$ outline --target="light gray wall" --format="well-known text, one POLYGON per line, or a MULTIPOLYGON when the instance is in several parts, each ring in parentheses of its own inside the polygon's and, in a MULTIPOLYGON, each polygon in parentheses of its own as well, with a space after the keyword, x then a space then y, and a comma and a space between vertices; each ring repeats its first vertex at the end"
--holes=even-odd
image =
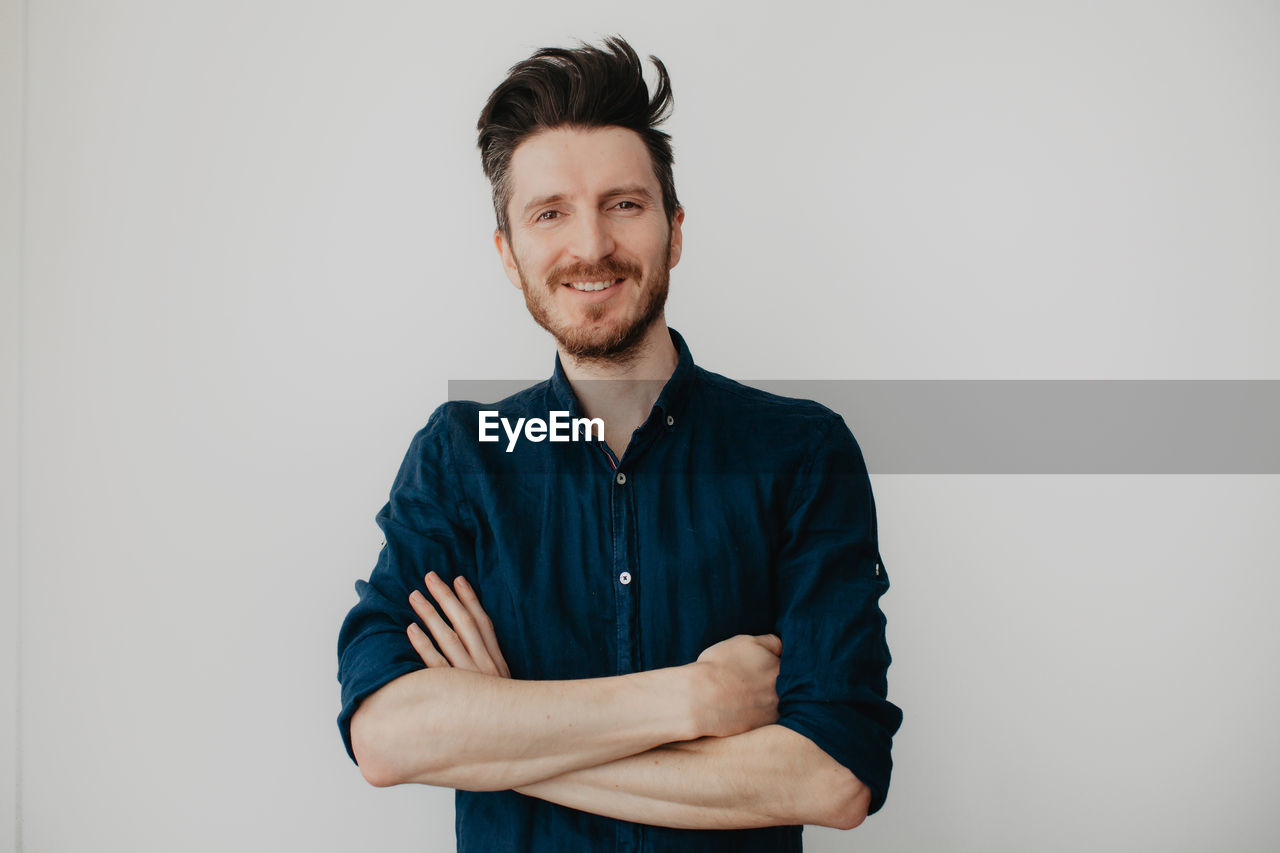
MULTIPOLYGON (((1280 378, 1280 163, 1280 6, 1261 2, 629 4, 425 4, 394 2, 28 0, 26 43, 17 40, 20 3, 6 3, 4 39, 26 50, 25 211, 12 230, 16 53, 4 52, 4 309, 22 302, 20 354, 14 313, 4 311, 4 400, 15 399, 21 360, 22 810, 24 851, 452 850, 452 793, 434 788, 371 789, 344 754, 337 734, 336 631, 381 542, 373 520, 410 438, 455 378, 546 375, 553 350, 501 273, 490 244, 491 210, 472 135, 479 108, 506 68, 540 46, 617 32, 666 62, 674 80, 677 183, 688 213, 667 316, 703 365, 731 376, 765 378, 1280 378), (26 260, 20 293, 12 286, 17 249, 26 260)), ((888 806, 855 832, 807 829, 809 850, 1271 850, 1280 842, 1280 819, 1271 803, 1280 717, 1276 476, 916 476, 874 478, 890 591, 891 697, 906 710, 888 806)), ((8 407, 0 431, 0 465, 16 468, 8 407)), ((12 632, 0 633, 0 675, 12 682, 12 632)), ((5 486, 0 523, 13 531, 20 515, 5 486)), ((15 738, 7 703, 0 711, 6 758, 15 738)))
POLYGON ((23 3, 18 0, 0 0, 0 852, 13 853, 18 842, 18 699, 17 694, 19 639, 19 430, 21 294, 21 206, 23 86, 23 3))

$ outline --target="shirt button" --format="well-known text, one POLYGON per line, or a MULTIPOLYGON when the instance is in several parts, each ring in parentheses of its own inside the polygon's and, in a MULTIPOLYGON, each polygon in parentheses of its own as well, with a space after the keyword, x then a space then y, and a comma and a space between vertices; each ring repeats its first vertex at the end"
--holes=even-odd
POLYGON ((627 479, 625 473, 618 472, 616 476, 616 481, 618 485, 625 485, 627 479))
POLYGON ((674 426, 674 416, 668 415, 666 419, 667 426, 674 426))
POLYGON ((624 585, 628 585, 631 581, 631 573, 624 571, 619 576, 619 581, 624 585))

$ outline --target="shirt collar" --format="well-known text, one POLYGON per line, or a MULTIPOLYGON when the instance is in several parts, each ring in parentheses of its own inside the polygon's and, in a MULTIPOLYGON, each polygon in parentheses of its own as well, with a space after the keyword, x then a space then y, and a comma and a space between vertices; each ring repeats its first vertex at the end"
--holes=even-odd
MULTIPOLYGON (((673 419, 678 416, 690 396, 695 375, 695 365, 685 339, 674 329, 668 328, 673 344, 677 350, 678 360, 675 370, 664 386, 655 403, 655 408, 660 408, 665 416, 673 419)), ((557 351, 553 374, 550 381, 550 389, 553 400, 573 417, 580 417, 580 408, 557 351)), ((672 422, 665 425, 671 428, 672 422)))

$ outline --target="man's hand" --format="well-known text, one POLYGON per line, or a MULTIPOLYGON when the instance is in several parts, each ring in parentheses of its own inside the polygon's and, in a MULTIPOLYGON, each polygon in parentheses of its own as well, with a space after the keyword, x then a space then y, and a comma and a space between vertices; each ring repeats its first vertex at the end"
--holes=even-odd
POLYGON ((701 689, 697 692, 699 728, 710 735, 724 737, 737 735, 778 721, 776 682, 780 670, 781 640, 776 634, 761 635, 738 635, 710 646, 700 654, 694 666, 706 669, 704 676, 695 682, 701 689))
POLYGON ((449 618, 447 624, 426 597, 416 590, 410 596, 410 604, 431 633, 431 639, 414 623, 409 625, 407 631, 410 642, 428 667, 453 667, 509 678, 510 672, 500 650, 492 622, 482 607, 474 591, 461 575, 454 580, 458 595, 433 571, 425 576, 426 586, 449 618), (439 650, 432 644, 432 637, 439 646, 439 650))

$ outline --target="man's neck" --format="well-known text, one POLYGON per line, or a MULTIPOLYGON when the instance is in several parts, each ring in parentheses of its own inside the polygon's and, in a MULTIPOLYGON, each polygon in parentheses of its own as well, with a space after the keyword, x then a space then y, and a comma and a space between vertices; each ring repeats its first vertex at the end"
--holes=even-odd
POLYGON ((674 372, 678 362, 678 354, 664 319, 659 317, 649 328, 633 356, 624 363, 578 360, 560 351, 561 364, 585 415, 591 418, 602 418, 605 424, 605 440, 617 457, 621 458, 634 430, 644 422, 666 383, 674 372))

